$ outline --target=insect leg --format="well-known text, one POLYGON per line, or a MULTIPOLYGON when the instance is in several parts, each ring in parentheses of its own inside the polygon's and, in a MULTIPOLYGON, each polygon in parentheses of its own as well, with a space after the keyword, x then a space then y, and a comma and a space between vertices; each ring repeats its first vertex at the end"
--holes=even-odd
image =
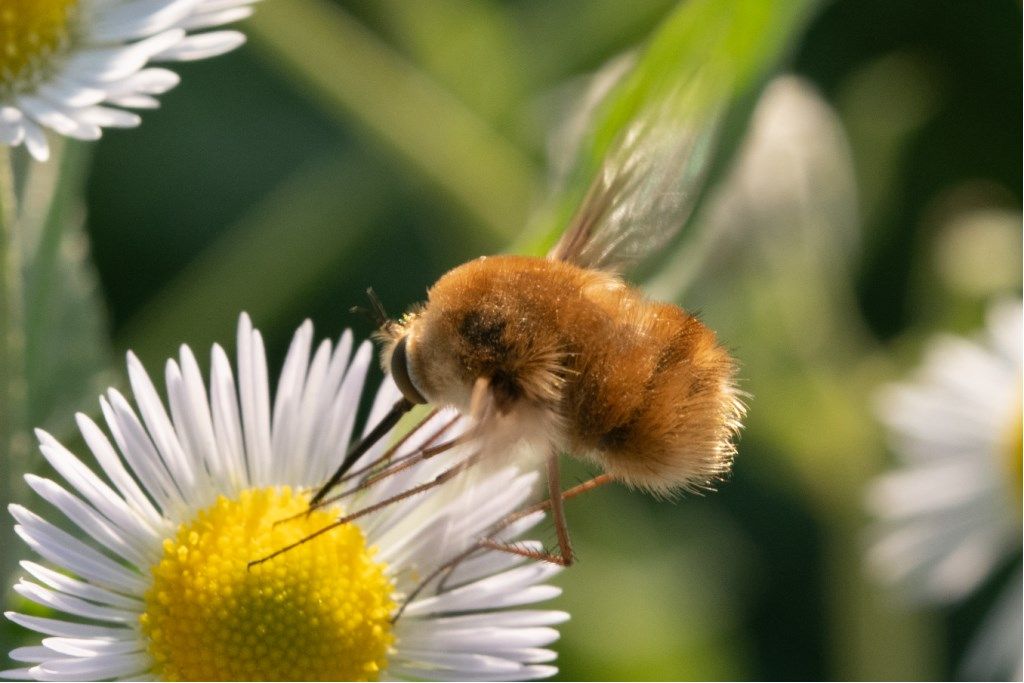
MULTIPOLYGON (((392 464, 393 455, 432 418, 438 413, 439 409, 433 409, 422 420, 388 448, 382 455, 365 465, 347 472, 337 483, 345 483, 353 478, 371 471, 386 462, 392 464)), ((441 434, 452 426, 458 419, 458 415, 448 421, 425 441, 425 445, 433 443, 441 434)), ((399 462, 414 456, 418 452, 414 450, 410 453, 393 460, 399 462)))
MULTIPOLYGON (((478 541, 462 552, 436 568, 419 583, 416 588, 405 597, 396 613, 390 619, 392 624, 396 623, 410 603, 432 582, 439 577, 437 592, 443 592, 449 579, 457 567, 475 553, 486 548, 493 549, 518 555, 524 555, 521 547, 496 541, 492 537, 478 541)), ((551 507, 551 499, 544 500, 508 515, 497 523, 489 533, 496 534, 520 519, 534 513, 551 507)), ((611 475, 602 474, 564 491, 559 496, 563 501, 568 500, 612 481, 611 475)), ((532 559, 547 560, 546 556, 532 559)))
MULTIPOLYGON (((397 450, 403 446, 415 433, 438 413, 436 409, 429 413, 426 417, 372 462, 349 472, 330 485, 333 487, 346 482, 359 475, 367 474, 358 484, 336 495, 311 502, 305 511, 274 521, 275 526, 307 515, 314 510, 336 502, 365 488, 382 479, 397 473, 422 460, 424 451, 435 451, 445 444, 431 446, 444 432, 453 426, 459 417, 453 417, 438 429, 425 440, 423 446, 395 459, 391 460, 397 450), (381 472, 365 474, 385 462, 389 463, 381 472), (396 467, 399 463, 408 462, 403 467, 396 467)), ((431 452, 431 456, 437 453, 431 452)))
POLYGON ((482 548, 477 544, 475 544, 435 569, 417 585, 415 589, 404 598, 399 608, 391 618, 390 623, 395 624, 412 601, 438 576, 442 576, 438 589, 440 593, 445 582, 460 563, 482 548))
POLYGON ((548 457, 547 467, 549 496, 551 503, 551 509, 562 559, 565 567, 572 564, 574 558, 565 518, 560 479, 560 466, 558 453, 553 450, 548 457))
POLYGON ((460 437, 437 445, 416 450, 411 453, 401 457, 384 469, 366 477, 356 484, 336 495, 325 498, 309 505, 306 511, 275 521, 275 525, 295 519, 306 515, 313 510, 335 503, 415 465, 422 461, 440 454, 468 440, 460 437))
POLYGON ((442 472, 429 482, 415 486, 400 493, 344 516, 320 529, 293 543, 283 547, 264 557, 248 562, 248 568, 261 564, 301 545, 333 529, 353 521, 361 517, 445 483, 477 461, 481 453, 476 453, 457 464, 442 472))
POLYGON ((611 482, 613 478, 607 474, 602 474, 562 492, 558 483, 557 456, 552 455, 548 464, 550 498, 511 514, 501 521, 491 532, 493 534, 528 515, 541 510, 551 509, 556 525, 556 532, 559 538, 559 554, 540 551, 534 551, 510 543, 498 541, 492 538, 481 539, 477 546, 565 566, 571 565, 574 559, 569 541, 562 503, 567 500, 611 482), (554 466, 554 476, 550 473, 554 466))

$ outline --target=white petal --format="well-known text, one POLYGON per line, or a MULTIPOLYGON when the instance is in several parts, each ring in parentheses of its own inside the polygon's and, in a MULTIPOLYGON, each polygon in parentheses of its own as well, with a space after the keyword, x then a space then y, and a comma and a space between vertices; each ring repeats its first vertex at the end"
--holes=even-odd
POLYGON ((125 568, 19 505, 12 505, 8 508, 20 524, 15 526, 15 530, 31 548, 44 558, 75 573, 84 578, 112 590, 140 595, 147 589, 149 583, 137 574, 125 568))
POLYGON ((130 610, 134 610, 140 613, 145 609, 144 603, 139 599, 126 596, 79 580, 65 575, 30 561, 21 561, 21 566, 28 572, 51 588, 61 592, 94 602, 130 610))
POLYGON ((310 364, 299 405, 293 440, 291 447, 295 453, 301 454, 301 457, 291 456, 288 472, 296 484, 307 484, 313 480, 309 475, 313 468, 311 461, 318 456, 313 451, 314 439, 323 428, 327 417, 328 397, 337 387, 327 384, 333 380, 328 374, 331 355, 331 345, 325 339, 318 347, 310 364))
POLYGON ((566 622, 570 619, 570 615, 564 611, 548 610, 506 610, 502 611, 433 618, 429 621, 430 627, 440 629, 449 627, 458 628, 471 628, 492 626, 509 628, 522 627, 551 626, 566 622))
POLYGON ((480 655, 433 653, 437 655, 428 663, 404 663, 389 668, 388 674, 394 673, 414 679, 423 678, 437 680, 461 681, 470 680, 485 681, 528 680, 548 677, 557 673, 556 667, 537 665, 525 665, 502 658, 480 655))
POLYGON ((60 510, 71 521, 96 542, 136 566, 147 567, 151 559, 146 552, 153 546, 143 543, 138 543, 140 539, 128 537, 124 532, 81 500, 71 494, 51 480, 41 478, 35 475, 27 474, 24 479, 36 493, 60 510))
MULTIPOLYGON (((41 445, 40 450, 46 459, 62 477, 96 509, 125 533, 139 540, 140 547, 155 544, 160 537, 146 521, 146 517, 159 523, 159 517, 147 515, 144 504, 137 508, 126 503, 87 467, 49 434, 41 430, 35 430, 41 445), (143 519, 139 518, 141 508, 143 519)), ((111 451, 98 458, 103 465, 103 459, 112 456, 117 462, 117 457, 100 432, 97 440, 98 428, 84 416, 80 416, 79 423, 87 443, 94 452, 105 447, 111 451)))
MULTIPOLYGON (((309 481, 315 482, 325 480, 342 462, 350 440, 357 410, 372 352, 370 345, 365 342, 358 350, 346 372, 340 388, 334 400, 327 419, 327 427, 316 450, 323 455, 316 458, 315 465, 319 467, 319 471, 313 471, 309 481)), ((358 462, 355 467, 360 467, 358 462)))
POLYGON ((214 31, 187 37, 176 44, 155 55, 153 59, 160 60, 189 61, 202 59, 220 55, 230 51, 245 43, 246 39, 245 35, 236 31, 214 31))
MULTIPOLYGON (((183 345, 180 349, 180 370, 179 389, 172 394, 172 398, 176 399, 179 414, 174 418, 180 432, 187 435, 194 453, 200 454, 201 460, 206 463, 206 468, 215 482, 225 481, 228 469, 224 460, 218 450, 209 403, 201 372, 197 362, 189 347, 183 345)), ((169 362, 168 369, 179 367, 169 362)), ((171 378, 168 372, 168 385, 171 378)))
POLYGON ((161 533, 166 527, 165 521, 123 465, 117 453, 101 429, 86 415, 78 412, 76 419, 80 432, 105 473, 121 494, 130 510, 124 510, 120 500, 86 467, 71 456, 68 464, 74 464, 76 479, 72 479, 67 471, 51 461, 65 479, 83 493, 91 503, 123 528, 131 528, 130 518, 139 520, 136 529, 140 533, 148 532, 157 542, 166 534, 161 533))
POLYGON ((52 637, 43 639, 43 645, 51 650, 68 656, 87 657, 110 654, 126 654, 144 651, 147 645, 140 637, 128 640, 117 640, 102 638, 74 638, 52 637))
POLYGON ((253 485, 264 486, 273 483, 269 479, 271 451, 269 392, 265 354, 261 334, 254 330, 248 315, 242 314, 238 327, 238 369, 239 397, 246 454, 253 485))
POLYGON ((155 109, 159 108, 160 104, 159 100, 149 95, 133 94, 127 94, 123 95, 113 96, 108 97, 107 102, 118 107, 133 109, 155 109))
POLYGON ((9 656, 12 660, 20 662, 38 663, 54 657, 54 652, 43 646, 28 646, 16 648, 10 651, 9 656))
POLYGON ((19 145, 25 136, 25 132, 22 122, 22 114, 20 110, 10 106, 0 106, 0 144, 5 144, 11 146, 15 146, 19 145))
POLYGON ((153 95, 163 94, 179 84, 181 78, 174 72, 165 68, 155 67, 149 67, 131 75, 123 80, 109 84, 106 88, 108 96, 114 97, 126 94, 135 94, 139 93, 153 95))
POLYGON ((96 605, 87 601, 68 595, 49 590, 32 582, 21 580, 14 586, 14 590, 24 597, 37 603, 71 615, 99 621, 129 624, 135 624, 139 616, 138 612, 96 605))
POLYGON ((27 629, 52 636, 60 636, 70 638, 108 638, 116 640, 123 640, 136 637, 134 629, 118 627, 100 626, 93 624, 82 624, 78 622, 68 622, 44 616, 34 616, 30 614, 21 614, 12 611, 8 611, 3 614, 12 622, 27 629))
MULTIPOLYGON (((475 580, 509 570, 526 562, 528 558, 505 552, 484 552, 459 564, 449 577, 446 585, 450 587, 456 587, 475 580)), ((544 546, 540 541, 516 541, 517 547, 537 552, 544 552, 544 546)))
POLYGON ((196 483, 196 464, 193 458, 182 448, 172 424, 151 380, 134 353, 129 352, 127 362, 130 381, 137 404, 150 437, 157 449, 178 489, 184 492, 192 491, 196 483))
POLYGON ((146 66, 147 62, 157 54, 181 42, 185 37, 185 32, 180 29, 171 29, 127 46, 121 46, 81 50, 72 54, 65 66, 67 77, 87 83, 102 83, 121 80, 139 71, 146 66))
MULTIPOLYGON (((307 482, 319 482, 325 478, 330 468, 336 466, 337 444, 328 442, 329 432, 332 428, 331 415, 332 406, 340 390, 352 350, 352 333, 346 329, 330 356, 329 363, 325 374, 321 379, 318 396, 308 398, 307 428, 309 457, 304 463, 302 481, 307 482)), ((314 380, 313 387, 307 386, 307 391, 311 391, 317 386, 314 380)))
POLYGON ((148 670, 153 664, 148 654, 127 654, 125 655, 103 655, 84 658, 62 659, 51 660, 36 667, 34 671, 41 680, 72 680, 107 679, 119 677, 132 677, 148 670))
POLYGON ((560 567, 535 563, 452 590, 443 594, 411 602, 404 613, 408 616, 416 616, 440 612, 470 611, 484 609, 496 609, 504 607, 532 603, 550 599, 560 594, 561 590, 557 587, 544 585, 533 585, 560 571, 560 567))
POLYGON ((179 26, 187 30, 205 29, 239 21, 248 17, 254 12, 251 7, 240 6, 213 12, 205 12, 192 15, 185 20, 179 23, 179 26))
POLYGON ((63 135, 74 136, 79 130, 79 123, 58 109, 51 103, 41 98, 30 96, 21 96, 18 101, 23 113, 31 118, 63 135))
POLYGON ((214 345, 211 355, 211 368, 210 390, 212 414, 218 450, 229 473, 228 479, 223 483, 229 492, 237 492, 251 485, 252 478, 249 472, 244 452, 241 424, 235 385, 230 363, 224 350, 218 345, 214 345))
POLYGON ((37 88, 36 92, 47 100, 56 102, 64 106, 77 108, 96 104, 102 101, 108 93, 103 89, 77 83, 65 78, 57 77, 40 84, 37 88))
POLYGON ((45 130, 27 117, 23 117, 22 122, 22 127, 24 134, 24 144, 33 158, 40 162, 44 162, 49 159, 50 151, 48 142, 46 136, 45 130))
POLYGON ((201 4, 197 11, 202 12, 215 12, 230 8, 237 7, 246 6, 254 4, 261 0, 204 0, 201 4))
POLYGON ((401 635, 398 642, 404 653, 411 649, 453 652, 473 652, 506 656, 503 651, 546 646, 558 640, 559 632, 555 629, 548 627, 516 628, 477 627, 471 629, 435 628, 432 620, 428 627, 426 623, 416 624, 422 628, 411 629, 401 635))
POLYGON ((201 0, 135 0, 132 2, 116 5, 103 13, 101 18, 91 23, 89 29, 89 37, 99 42, 127 41, 155 34, 175 26, 195 10, 201 0))
POLYGON ((77 638, 92 638, 127 639, 135 636, 135 632, 132 628, 114 627, 67 621, 58 619, 29 615, 9 611, 4 613, 6 618, 27 629, 54 636, 77 638))
POLYGON ((292 485, 300 483, 294 474, 299 468, 288 466, 307 456, 299 449, 297 442, 300 414, 300 405, 308 370, 313 334, 312 321, 306 320, 295 332, 284 361, 278 382, 273 411, 270 475, 272 481, 292 485))
POLYGON ((137 114, 119 109, 102 106, 92 106, 82 110, 77 114, 81 120, 103 127, 114 128, 133 128, 141 124, 141 118, 137 114))
POLYGON ((101 400, 101 409, 104 414, 109 429, 126 461, 146 490, 164 512, 182 510, 186 507, 182 494, 145 430, 126 399, 116 389, 109 389, 107 393, 108 401, 101 400))

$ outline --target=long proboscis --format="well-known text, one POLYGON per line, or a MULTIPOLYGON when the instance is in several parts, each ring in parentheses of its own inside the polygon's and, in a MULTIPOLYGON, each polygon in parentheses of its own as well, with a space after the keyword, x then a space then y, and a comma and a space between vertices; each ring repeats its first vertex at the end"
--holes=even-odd
POLYGON ((387 414, 381 419, 373 429, 350 448, 341 464, 326 483, 317 491, 310 501, 309 506, 313 508, 335 487, 361 456, 381 439, 398 423, 401 418, 413 408, 414 404, 403 397, 397 401, 387 414))

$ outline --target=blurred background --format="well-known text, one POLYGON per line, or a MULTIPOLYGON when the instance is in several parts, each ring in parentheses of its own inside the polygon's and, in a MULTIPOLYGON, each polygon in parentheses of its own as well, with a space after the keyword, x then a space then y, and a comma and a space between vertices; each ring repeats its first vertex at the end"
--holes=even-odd
MULTIPOLYGON (((960 661, 1003 582, 1019 579, 1019 554, 968 600, 950 608, 910 605, 866 575, 863 556, 869 537, 863 487, 894 461, 872 412, 873 393, 919 364, 925 342, 937 331, 969 333, 983 326, 986 304, 998 296, 1021 297, 1021 8, 1011 0, 838 0, 814 5, 779 31, 770 57, 730 103, 701 200, 688 228, 696 235, 640 276, 651 294, 699 311, 740 360, 750 411, 732 478, 711 495, 665 502, 612 486, 568 504, 568 515, 580 563, 559 577, 564 593, 552 606, 573 613, 557 646, 562 679, 938 679, 958 677, 960 661)), ((371 323, 348 312, 372 285, 393 315, 422 298, 443 272, 475 256, 518 248, 549 202, 563 123, 585 91, 585 78, 619 55, 643 45, 677 6, 672 0, 482 0, 266 1, 242 27, 250 43, 226 56, 176 68, 183 80, 135 130, 107 132, 98 144, 65 149, 64 177, 85 177, 84 240, 66 240, 61 248, 79 262, 80 295, 98 305, 91 336, 50 340, 68 352, 107 359, 112 370, 69 395, 60 376, 38 384, 36 402, 62 407, 45 413, 44 426, 73 443, 71 410, 97 411, 98 386, 124 383, 120 358, 131 347, 153 373, 185 342, 202 358, 214 340, 232 348, 237 314, 247 310, 266 337, 273 377, 295 327, 308 316, 321 336, 335 337, 348 326, 367 336, 371 323)), ((572 464, 567 480, 584 479, 589 472, 572 464)))

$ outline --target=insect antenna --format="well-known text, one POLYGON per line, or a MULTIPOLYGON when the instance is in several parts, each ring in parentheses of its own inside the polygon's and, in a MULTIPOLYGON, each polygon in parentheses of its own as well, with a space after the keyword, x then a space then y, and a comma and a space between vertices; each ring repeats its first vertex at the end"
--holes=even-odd
POLYGON ((393 323, 388 317, 380 299, 371 286, 365 290, 370 303, 370 309, 360 306, 354 306, 350 307, 349 312, 366 316, 374 322, 378 329, 384 329, 393 323))

